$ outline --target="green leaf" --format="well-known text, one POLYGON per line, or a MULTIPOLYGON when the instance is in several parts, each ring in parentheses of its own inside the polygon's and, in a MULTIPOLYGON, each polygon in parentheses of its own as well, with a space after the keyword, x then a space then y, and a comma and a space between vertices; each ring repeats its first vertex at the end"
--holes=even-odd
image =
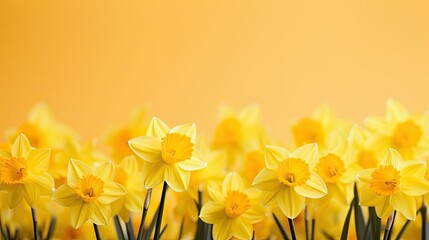
POLYGON ((380 239, 381 224, 381 220, 377 215, 374 207, 369 207, 369 221, 371 221, 371 230, 373 238, 374 239, 380 239))
POLYGON ((287 234, 282 224, 281 224, 279 220, 275 214, 276 213, 272 213, 272 214, 277 225, 280 230, 282 235, 285 240, 289 240, 290 239, 287 234))
POLYGON ((350 205, 348 212, 346 216, 346 218, 342 229, 341 240, 347 240, 347 238, 349 227, 351 216, 352 210, 354 206, 355 199, 353 199, 350 205))
POLYGON ((359 204, 359 199, 358 192, 356 184, 354 186, 354 209, 355 225, 357 237, 358 240, 363 240, 364 238, 365 227, 366 227, 364 218, 361 206, 359 204))

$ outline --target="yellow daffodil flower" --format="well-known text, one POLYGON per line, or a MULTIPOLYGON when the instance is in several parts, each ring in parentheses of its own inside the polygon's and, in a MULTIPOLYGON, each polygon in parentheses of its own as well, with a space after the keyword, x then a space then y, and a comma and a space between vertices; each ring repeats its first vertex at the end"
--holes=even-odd
POLYGON ((71 224, 74 228, 78 228, 89 219, 94 223, 98 225, 107 225, 111 215, 111 203, 126 195, 126 191, 122 185, 114 181, 115 173, 115 168, 112 162, 109 161, 93 169, 84 163, 78 160, 71 159, 68 166, 67 177, 67 183, 61 186, 55 191, 54 196, 55 200, 61 205, 66 207, 70 207, 71 224))
POLYGON ((314 171, 318 158, 318 149, 317 144, 313 143, 302 146, 291 153, 287 150, 281 147, 275 146, 267 146, 265 154, 265 160, 266 166, 255 178, 253 182, 253 186, 258 189, 264 191, 263 198, 264 205, 273 205, 277 204, 288 218, 293 219, 303 210, 305 203, 305 198, 320 198, 327 194, 327 188, 321 177, 314 171))
POLYGON ((358 174, 358 179, 363 185, 360 201, 360 204, 364 206, 374 206, 379 217, 387 217, 395 210, 403 214, 407 219, 414 220, 416 217, 416 202, 414 197, 423 195, 429 192, 429 182, 424 178, 426 165, 423 161, 412 160, 404 161, 399 152, 390 148, 378 168, 373 168, 364 170, 358 174))
POLYGON ((152 188, 165 181, 173 190, 178 192, 185 191, 188 187, 190 179, 190 172, 196 170, 206 167, 206 162, 202 160, 203 158, 199 151, 194 148, 196 137, 196 129, 194 124, 188 124, 177 126, 171 129, 163 122, 157 118, 153 118, 149 125, 146 136, 134 138, 129 141, 129 145, 135 154, 145 161, 143 172, 144 184, 146 188, 152 188))
POLYGON ((217 190, 213 188, 209 188, 209 193, 212 200, 205 204, 201 210, 200 217, 205 223, 213 224, 213 239, 230 239, 234 237, 241 239, 252 239, 253 229, 252 224, 262 221, 265 216, 265 209, 260 205, 259 194, 253 189, 244 189, 241 177, 235 173, 229 173, 225 178, 223 182, 221 191, 217 190))
POLYGON ((422 114, 410 114, 404 106, 395 100, 391 99, 387 101, 387 111, 385 117, 370 117, 365 120, 365 126, 375 134, 368 140, 370 145, 384 153, 390 147, 395 149, 401 153, 406 159, 417 159, 423 157, 429 153, 429 137, 428 133, 429 125, 429 116, 422 114))
POLYGON ((22 134, 20 134, 12 145, 11 152, 0 150, 0 190, 5 190, 8 194, 8 203, 10 208, 14 208, 25 198, 30 207, 34 207, 40 196, 51 196, 54 185, 54 181, 51 175, 47 172, 49 165, 50 153, 50 149, 45 148, 37 149, 32 148, 26 136, 22 134))

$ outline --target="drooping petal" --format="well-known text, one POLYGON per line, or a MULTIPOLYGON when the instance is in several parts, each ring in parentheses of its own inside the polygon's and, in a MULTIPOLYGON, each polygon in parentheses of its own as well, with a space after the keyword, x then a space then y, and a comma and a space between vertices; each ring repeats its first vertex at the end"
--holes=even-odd
POLYGON ((145 161, 148 162, 155 163, 163 160, 161 158, 162 148, 161 139, 156 137, 148 136, 142 136, 144 137, 140 137, 134 138, 128 141, 130 147, 134 153, 145 161))
MULTIPOLYGON (((178 163, 178 166, 182 169, 188 171, 193 171, 201 169, 206 167, 207 165, 207 163, 201 159, 194 156, 191 157, 191 158, 184 161, 178 163)), ((194 151, 196 151, 195 149, 194 151)))
POLYGON ((174 191, 179 192, 185 191, 188 187, 190 179, 190 172, 188 171, 183 170, 176 165, 174 164, 170 164, 172 165, 166 165, 165 170, 165 180, 167 183, 174 191))
POLYGON ((136 157, 134 155, 130 155, 132 156, 125 157, 123 161, 121 163, 122 168, 129 174, 138 171, 138 163, 136 157))
POLYGON ((398 170, 398 168, 402 165, 404 161, 400 153, 396 150, 392 148, 389 148, 389 149, 382 161, 381 164, 386 166, 391 165, 396 169, 398 170))
POLYGON ((93 205, 93 212, 91 218, 92 222, 98 225, 107 225, 111 216, 111 208, 110 204, 100 204, 98 201, 91 205, 93 205))
POLYGON ((366 169, 359 172, 357 176, 357 180, 361 182, 361 183, 368 184, 372 179, 372 175, 375 169, 373 168, 369 169, 366 169))
POLYGON ((166 166, 162 161, 159 162, 155 163, 150 163, 148 162, 144 164, 143 169, 143 176, 144 186, 147 188, 152 188, 164 181, 164 174, 166 166))
POLYGON ((276 169, 279 163, 290 156, 290 152, 284 148, 282 147, 270 145, 268 145, 266 146, 265 155, 265 162, 267 167, 271 168, 276 169))
POLYGON ((401 171, 400 169, 401 175, 402 176, 410 176, 419 177, 423 178, 425 174, 426 169, 425 168, 425 164, 423 161, 413 160, 408 160, 404 162, 403 161, 403 165, 401 171))
POLYGON ((257 174, 258 175, 254 178, 252 186, 256 188, 263 191, 269 191, 267 192, 277 191, 281 186, 281 184, 278 179, 276 171, 268 168, 264 168, 257 174))
POLYGON ((306 144, 300 147, 291 153, 291 157, 295 158, 299 158, 303 160, 309 164, 310 170, 312 170, 315 166, 318 160, 318 147, 317 143, 312 143, 310 144, 306 144))
POLYGON ((27 166, 32 172, 37 173, 45 172, 47 171, 49 167, 50 155, 50 149, 46 148, 42 148, 40 149, 35 149, 31 150, 27 158, 27 166))
POLYGON ((241 217, 239 217, 232 222, 232 228, 234 231, 234 236, 240 239, 252 239, 253 229, 252 223, 248 219, 241 217))
POLYGON ((416 205, 415 198, 411 196, 407 195, 400 191, 398 192, 397 192, 391 197, 391 201, 390 202, 392 207, 396 210, 404 215, 407 219, 411 220, 415 220, 416 216, 416 205))
POLYGON ((230 219, 226 219, 223 221, 219 223, 221 224, 214 224, 213 227, 213 238, 216 239, 230 239, 232 238, 234 233, 234 229, 232 229, 232 223, 230 219))
POLYGON ((159 118, 153 117, 148 127, 146 134, 146 136, 149 136, 161 138, 165 136, 170 130, 170 129, 166 123, 165 123, 161 120, 159 118))
POLYGON ((28 182, 24 184, 22 193, 25 199, 29 205, 31 207, 35 207, 36 204, 40 197, 40 193, 37 187, 34 183, 28 182))
POLYGON ((252 202, 252 207, 246 211, 243 215, 244 218, 249 219, 250 223, 253 224, 261 221, 265 218, 265 214, 266 212, 265 208, 261 206, 259 201, 255 202, 252 202))
POLYGON ((54 186, 54 180, 52 176, 49 173, 45 172, 44 173, 36 176, 37 175, 32 175, 28 176, 25 178, 25 182, 30 182, 34 184, 38 189, 41 196, 51 196, 54 186))
POLYGON ((216 202, 224 202, 225 198, 220 191, 217 190, 210 186, 208 186, 208 192, 211 199, 216 202))
POLYGON ((392 207, 390 203, 390 199, 389 197, 385 197, 383 203, 379 205, 376 205, 375 207, 377 216, 380 218, 385 218, 389 216, 389 215, 393 213, 394 209, 392 207))
POLYGON ((93 174, 105 182, 109 182, 114 181, 115 173, 115 167, 112 161, 106 161, 95 169, 93 174))
POLYGON ((279 191, 273 192, 264 192, 261 197, 261 203, 265 206, 272 206, 277 205, 277 195, 280 190, 279 191))
POLYGON ((389 99, 387 102, 387 110, 386 117, 387 121, 392 122, 402 122, 407 120, 410 116, 408 110, 400 103, 399 102, 392 99, 389 99))
POLYGON ((220 202, 211 202, 211 201, 205 204, 204 204, 201 210, 200 217, 203 221, 209 224, 214 224, 219 222, 226 218, 224 205, 220 202))
POLYGON ((27 138, 24 134, 20 134, 14 142, 11 150, 12 156, 16 157, 21 158, 27 159, 28 154, 31 152, 31 147, 29 142, 27 138))
POLYGON ((72 206, 71 204, 70 211, 71 225, 76 229, 78 228, 90 218, 93 212, 93 204, 84 202, 85 201, 76 201, 72 206))
POLYGON ((306 183, 301 185, 295 186, 295 191, 299 194, 305 197, 312 198, 320 198, 324 196, 328 193, 327 187, 323 180, 317 173, 311 171, 310 175, 310 179, 306 181, 306 183))
POLYGON ((235 172, 231 172, 226 175, 224 180, 222 184, 222 191, 223 195, 227 195, 228 191, 233 190, 239 190, 243 189, 243 183, 241 177, 235 172))
POLYGON ((72 204, 75 200, 79 200, 78 195, 77 197, 76 189, 71 187, 67 184, 64 184, 55 190, 54 194, 54 198, 58 204, 59 203, 62 206, 68 207, 72 205, 72 204))
POLYGON ((82 177, 91 173, 91 169, 83 162, 75 159, 71 159, 68 164, 67 177, 67 183, 72 187, 76 187, 76 185, 82 177))
POLYGON ((195 144, 196 138, 196 128, 195 124, 183 124, 185 125, 180 125, 175 127, 170 130, 170 133, 179 133, 188 137, 191 138, 191 142, 194 144, 195 144))
POLYGON ((15 188, 16 187, 9 188, 7 189, 8 195, 8 202, 9 208, 13 209, 14 208, 20 204, 23 199, 24 196, 23 191, 25 190, 23 186, 20 186, 15 188))
POLYGON ((293 219, 298 216, 301 211, 303 210, 305 203, 305 197, 302 196, 295 192, 294 188, 293 188, 287 187, 289 188, 285 188, 278 193, 280 194, 277 194, 277 201, 282 211, 288 218, 293 219))
POLYGON ((124 187, 120 184, 116 182, 105 182, 103 187, 103 191, 102 195, 98 198, 98 201, 103 204, 110 204, 115 201, 122 197, 127 193, 124 187))
POLYGON ((386 199, 386 197, 384 196, 378 195, 373 191, 367 187, 364 187, 361 194, 360 198, 360 202, 359 204, 363 206, 373 206, 382 205, 386 199))
POLYGON ((401 191, 407 195, 414 196, 420 196, 425 194, 429 192, 429 182, 423 178, 414 176, 410 175, 412 176, 407 176, 401 177, 401 191))

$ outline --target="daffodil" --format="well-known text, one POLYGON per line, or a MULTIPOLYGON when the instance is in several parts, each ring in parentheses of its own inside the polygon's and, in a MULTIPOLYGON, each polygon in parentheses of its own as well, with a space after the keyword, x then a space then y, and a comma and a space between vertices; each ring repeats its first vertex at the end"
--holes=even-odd
POLYGON ((152 188, 165 181, 173 190, 178 192, 185 191, 188 187, 190 179, 190 172, 206 167, 206 163, 198 150, 194 148, 196 137, 196 129, 194 124, 187 124, 174 127, 170 129, 164 122, 157 118, 152 118, 145 136, 134 138, 129 141, 129 145, 135 154, 145 161, 143 169, 144 186, 147 188, 152 188))
POLYGON ((321 107, 315 111, 312 117, 306 118, 302 118, 292 126, 292 132, 295 143, 298 146, 311 143, 317 143, 320 147, 324 146, 326 138, 332 131, 336 129, 340 129, 345 132, 350 129, 351 125, 348 121, 341 119, 336 118, 328 107, 321 107))
POLYGON ((286 216, 290 219, 295 218, 303 210, 305 203, 305 198, 321 198, 327 194, 327 188, 323 180, 314 170, 316 164, 318 159, 318 149, 317 144, 313 143, 302 146, 291 153, 284 148, 276 146, 267 146, 265 154, 265 160, 266 166, 255 178, 253 182, 254 187, 263 191, 263 203, 266 205, 278 205, 286 216))
POLYGON ((209 188, 209 193, 212 200, 205 204, 201 210, 200 217, 205 223, 213 224, 213 239, 230 239, 234 237, 241 239, 252 239, 253 229, 252 225, 263 220, 265 216, 265 210, 260 204, 258 194, 255 189, 244 189, 241 177, 235 173, 229 173, 225 178, 223 182, 221 191, 217 190, 213 188, 209 188))
POLYGON ((0 150, 0 190, 5 190, 8 194, 8 203, 10 208, 14 208, 25 198, 26 202, 33 208, 41 196, 51 196, 54 185, 54 181, 52 177, 47 171, 49 166, 50 150, 46 148, 36 149, 32 148, 26 136, 22 134, 17 137, 13 145, 10 152, 2 150, 0 150))
POLYGON ((428 154, 429 150, 429 137, 428 133, 429 125, 429 117, 424 114, 410 114, 408 110, 400 103, 391 99, 387 101, 387 111, 385 117, 370 117, 365 120, 365 125, 373 134, 368 141, 374 148, 384 152, 390 147, 395 149, 401 153, 406 159, 416 159, 421 158, 428 154))
POLYGON ((96 225, 107 225, 111 215, 111 203, 126 195, 126 191, 122 185, 114 181, 115 173, 115 168, 112 162, 109 161, 93 169, 84 163, 78 160, 71 159, 68 166, 67 177, 67 183, 61 186, 55 191, 54 196, 55 200, 61 205, 65 207, 70 207, 70 212, 71 224, 74 228, 78 228, 89 219, 96 225))
POLYGON ((407 219, 414 220, 416 217, 416 207, 415 196, 420 196, 429 192, 429 182, 424 178, 426 165, 423 161, 412 160, 404 161, 399 152, 390 148, 378 168, 373 168, 364 170, 357 175, 358 179, 363 185, 360 201, 360 205, 367 206, 374 206, 379 217, 387 217, 395 210, 403 214, 407 219))

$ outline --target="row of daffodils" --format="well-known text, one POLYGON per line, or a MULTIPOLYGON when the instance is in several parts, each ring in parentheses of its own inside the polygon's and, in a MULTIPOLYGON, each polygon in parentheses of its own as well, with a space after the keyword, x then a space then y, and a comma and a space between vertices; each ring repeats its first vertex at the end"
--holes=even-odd
POLYGON ((149 120, 144 109, 135 110, 128 122, 113 128, 103 136, 100 144, 95 141, 83 142, 70 127, 57 121, 45 104, 38 104, 23 123, 5 131, 5 140, 0 146, 0 223, 2 239, 257 239, 429 239, 429 229, 426 203, 429 190, 429 170, 425 167, 429 158, 429 115, 424 113, 411 113, 397 101, 388 100, 385 116, 367 117, 362 124, 354 124, 346 120, 336 118, 326 106, 316 111, 313 116, 297 120, 290 128, 294 144, 287 144, 269 137, 269 132, 261 122, 258 107, 251 106, 237 112, 227 107, 221 108, 215 131, 207 137, 198 135, 195 124, 185 124, 171 127, 156 117, 149 120))

